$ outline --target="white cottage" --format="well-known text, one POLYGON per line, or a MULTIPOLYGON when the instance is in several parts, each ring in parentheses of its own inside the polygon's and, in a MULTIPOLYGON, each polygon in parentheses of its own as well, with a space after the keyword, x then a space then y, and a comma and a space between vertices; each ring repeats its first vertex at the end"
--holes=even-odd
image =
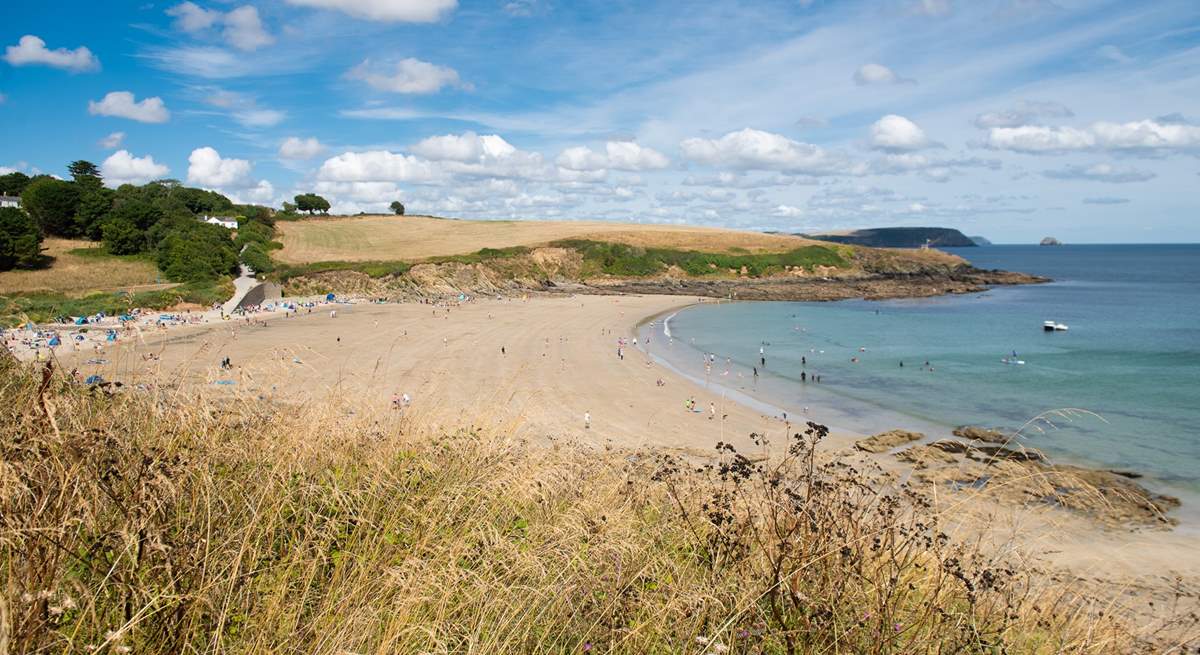
POLYGON ((231 230, 235 230, 239 227, 236 219, 232 217, 218 216, 209 216, 205 215, 202 219, 205 223, 221 226, 231 230))
POLYGON ((0 208, 5 208, 9 207, 18 208, 21 206, 20 196, 16 196, 0 195, 0 208))

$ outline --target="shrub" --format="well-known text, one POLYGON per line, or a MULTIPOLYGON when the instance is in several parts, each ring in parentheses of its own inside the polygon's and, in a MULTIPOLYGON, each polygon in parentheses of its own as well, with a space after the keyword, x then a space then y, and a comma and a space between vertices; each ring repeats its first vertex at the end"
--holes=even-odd
POLYGON ((111 218, 106 221, 101 229, 102 240, 108 253, 115 255, 128 255, 140 253, 146 246, 146 235, 134 222, 125 218, 111 218))
POLYGON ((226 228, 192 221, 189 225, 186 221, 169 229, 158 244, 157 264, 167 278, 178 282, 208 282, 235 273, 238 261, 237 251, 226 228))
POLYGON ((41 235, 36 221, 20 208, 6 207, 0 209, 0 270, 9 270, 16 267, 30 267, 38 262, 40 254, 41 235))

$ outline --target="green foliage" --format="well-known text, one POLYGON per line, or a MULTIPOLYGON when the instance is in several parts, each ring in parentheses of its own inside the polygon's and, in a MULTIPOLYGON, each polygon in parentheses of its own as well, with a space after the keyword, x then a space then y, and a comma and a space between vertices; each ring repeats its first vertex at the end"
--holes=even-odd
POLYGON ((745 269, 745 275, 757 277, 779 273, 790 267, 811 270, 816 266, 846 267, 850 264, 833 247, 807 246, 782 253, 750 254, 727 254, 655 248, 643 248, 617 243, 582 240, 564 240, 553 245, 571 248, 582 254, 587 268, 596 273, 625 277, 644 277, 664 272, 668 267, 675 266, 692 276, 724 275, 739 274, 745 269))
POLYGON ((84 160, 77 160, 68 164, 67 168, 75 182, 82 185, 99 184, 101 180, 101 176, 100 169, 94 163, 84 160))
POLYGON ((75 220, 78 232, 93 240, 101 238, 101 231, 106 217, 112 209, 115 192, 100 185, 90 186, 81 187, 79 203, 76 210, 75 220))
POLYGON ((405 208, 403 204, 399 201, 393 201, 390 205, 391 210, 397 215, 401 215, 401 216, 405 214, 405 208))
POLYGON ((37 322, 49 322, 63 316, 91 315, 102 311, 112 316, 136 307, 147 309, 163 309, 182 303, 192 303, 207 306, 226 300, 232 293, 231 284, 226 280, 218 283, 201 283, 185 284, 168 289, 133 293, 95 293, 79 298, 71 297, 61 293, 18 294, 10 296, 0 296, 0 325, 12 327, 30 320, 37 322))
POLYGON ((172 281, 189 282, 211 282, 235 272, 238 260, 237 252, 227 229, 217 226, 194 221, 190 223, 180 222, 167 229, 158 243, 157 264, 165 276, 172 281))
POLYGON ((76 210, 79 203, 79 191, 73 183, 47 177, 31 182, 21 195, 23 208, 34 218, 43 234, 66 237, 74 237, 79 235, 78 225, 75 221, 76 210))
POLYGON ((327 213, 330 208, 330 203, 320 195, 310 193, 306 194, 301 194, 294 197, 296 208, 300 211, 304 211, 310 214, 317 212, 327 213))
POLYGON ((7 270, 17 267, 30 267, 39 262, 41 235, 36 222, 25 212, 19 208, 6 207, 0 209, 0 271, 7 270))
POLYGON ((124 220, 130 222, 142 231, 148 230, 164 218, 165 212, 157 205, 147 201, 135 198, 123 201, 115 206, 109 214, 109 220, 124 220))
POLYGON ((0 195, 20 196, 31 181, 31 177, 21 172, 17 171, 4 175, 0 175, 0 195))
POLYGON ((335 261, 333 262, 316 262, 301 264, 276 264, 271 279, 281 282, 285 282, 293 278, 325 272, 340 271, 354 271, 363 273, 375 279, 396 275, 401 275, 407 272, 412 268, 413 264, 401 261, 335 261))
POLYGON ((119 218, 111 218, 105 222, 102 228, 102 239, 108 253, 115 255, 132 255, 143 251, 146 247, 146 234, 131 219, 119 218))
POLYGON ((263 245, 259 243, 250 243, 242 251, 240 256, 241 261, 257 273, 269 273, 275 270, 275 266, 263 245))

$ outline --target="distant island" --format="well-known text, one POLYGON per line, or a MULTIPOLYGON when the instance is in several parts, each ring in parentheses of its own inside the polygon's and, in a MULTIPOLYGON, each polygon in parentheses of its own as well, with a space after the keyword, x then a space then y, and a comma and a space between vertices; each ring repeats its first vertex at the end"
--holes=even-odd
POLYGON ((1047 237, 1043 238, 1038 245, 1045 246, 1060 246, 1064 244, 1054 237, 1047 237))
POLYGON ((989 246, 994 244, 990 240, 985 237, 981 236, 969 236, 968 238, 972 241, 978 246, 989 246))
POLYGON ((926 246, 937 247, 974 247, 978 245, 973 239, 968 237, 958 230, 950 228, 928 227, 887 227, 838 232, 799 235, 813 239, 861 246, 895 248, 917 248, 926 246))

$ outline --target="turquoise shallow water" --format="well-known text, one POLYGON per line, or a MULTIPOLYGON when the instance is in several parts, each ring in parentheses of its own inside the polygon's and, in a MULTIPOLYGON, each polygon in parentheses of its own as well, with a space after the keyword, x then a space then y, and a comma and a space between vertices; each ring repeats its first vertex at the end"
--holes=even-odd
POLYGON ((995 246, 954 251, 981 267, 1022 271, 1055 278, 1052 284, 992 289, 980 294, 919 300, 706 304, 679 311, 668 323, 674 343, 663 338, 661 321, 651 351, 682 372, 703 379, 702 352, 718 356, 709 379, 799 415, 809 403, 822 413, 811 417, 841 428, 866 432, 906 426, 938 434, 964 423, 1016 428, 1044 412, 1066 407, 1089 411, 1038 422, 1025 431, 1025 441, 1062 461, 1143 472, 1152 486, 1190 498, 1200 497, 1200 245, 1100 245, 1059 247, 995 246), (1043 333, 1044 319, 1068 324, 1068 332, 1043 333), (757 383, 749 369, 758 363, 760 346, 768 362, 757 383), (1024 366, 1001 363, 1015 349, 1024 366), (801 372, 822 377, 821 384, 800 381, 801 372))

